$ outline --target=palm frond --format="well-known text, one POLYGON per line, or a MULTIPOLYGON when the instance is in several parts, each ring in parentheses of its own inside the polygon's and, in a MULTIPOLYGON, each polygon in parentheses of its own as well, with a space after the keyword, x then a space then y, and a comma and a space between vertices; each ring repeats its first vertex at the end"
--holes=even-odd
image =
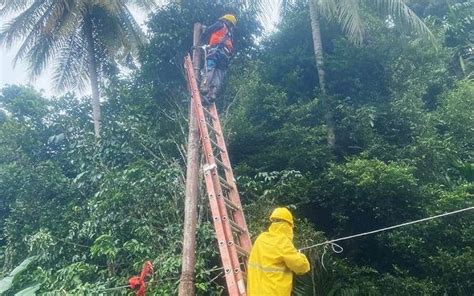
POLYGON ((435 38, 430 30, 422 20, 411 9, 403 0, 370 0, 382 11, 384 11, 388 14, 394 16, 404 23, 408 24, 409 27, 422 36, 426 37, 433 42, 435 38))
POLYGON ((77 3, 77 7, 76 9, 78 14, 79 14, 83 17, 85 17, 87 14, 90 7, 90 5, 84 1, 80 1, 77 3))
POLYGON ((101 0, 94 0, 93 3, 92 7, 97 6, 101 7, 107 11, 110 15, 115 15, 119 14, 120 10, 123 5, 122 1, 118 0, 109 0, 105 1, 101 0))
POLYGON ((118 52, 131 52, 135 55, 138 51, 138 48, 146 42, 146 39, 140 27, 129 10, 127 6, 122 4, 117 11, 112 11, 103 6, 96 6, 90 15, 93 17, 94 28, 97 32, 96 37, 97 35, 96 41, 102 43, 106 49, 112 56, 118 52))
POLYGON ((129 0, 124 3, 129 4, 136 5, 139 7, 145 9, 143 10, 151 11, 157 8, 158 6, 155 0, 129 0))
POLYGON ((125 34, 126 39, 130 42, 133 48, 137 48, 141 46, 145 43, 146 39, 139 25, 134 18, 127 6, 122 6, 121 13, 117 16, 121 23, 125 34))
POLYGON ((259 13, 264 9, 266 0, 241 0, 239 1, 228 1, 232 3, 228 3, 230 4, 235 4, 235 6, 240 7, 244 7, 247 9, 255 11, 257 13, 259 13))
MULTIPOLYGON (((46 22, 45 22, 42 30, 44 34, 50 34, 57 33, 61 27, 65 24, 67 24, 66 20, 73 18, 76 14, 72 11, 75 7, 77 1, 71 0, 55 0, 51 5, 55 8, 51 12, 46 22)), ((67 27, 71 28, 70 26, 67 27)))
POLYGON ((316 1, 316 6, 319 10, 323 16, 324 15, 329 20, 333 19, 337 19, 338 9, 338 7, 337 0, 309 0, 312 1, 316 1))
POLYGON ((0 8, 1 6, 0 12, 0 16, 8 15, 10 13, 24 10, 26 8, 32 4, 34 0, 14 0, 16 1, 8 0, 0 0, 0 8))
MULTIPOLYGON (((71 22, 71 20, 75 14, 70 12, 71 4, 71 0, 55 0, 49 1, 49 5, 23 42, 16 55, 14 60, 14 64, 20 59, 28 58, 32 78, 40 74, 45 68, 51 57, 54 56, 55 51, 62 46, 59 43, 63 35, 59 33, 70 33, 68 32, 64 32, 64 25, 71 22)), ((66 27, 71 27, 70 25, 66 27)))
POLYGON ((80 12, 83 5, 84 7, 84 1, 68 0, 64 0, 64 7, 62 16, 60 17, 56 28, 55 27, 55 32, 63 36, 67 36, 73 32, 77 31, 78 25, 81 21, 82 16, 80 12))
POLYGON ((316 1, 317 5, 316 6, 324 17, 329 20, 335 20, 341 25, 344 32, 351 42, 358 44, 362 43, 364 36, 364 24, 363 19, 361 16, 361 0, 311 0, 316 1))
POLYGON ((0 44, 5 46, 8 48, 28 34, 34 29, 38 21, 42 18, 43 14, 49 7, 43 3, 45 2, 35 1, 31 6, 16 17, 5 26, 0 34, 0 44))
POLYGON ((79 25, 76 34, 72 34, 66 41, 58 52, 58 54, 54 68, 53 80, 55 85, 56 90, 77 89, 84 89, 87 79, 87 70, 86 47, 83 39, 80 33, 82 25, 79 25))
POLYGON ((55 52, 59 47, 58 40, 56 36, 48 35, 42 35, 37 38, 34 46, 27 53, 29 65, 30 77, 33 79, 42 73, 42 72, 50 61, 55 52))
POLYGON ((123 49, 125 36, 121 21, 117 17, 109 15, 103 8, 96 7, 90 15, 93 31, 94 49, 99 58, 104 59, 103 55, 108 55, 110 59, 115 58, 117 53, 123 49))
POLYGON ((351 41, 356 44, 361 44, 363 40, 364 36, 364 25, 363 20, 360 14, 360 4, 359 0, 340 0, 337 4, 337 18, 343 29, 343 30, 351 41))
POLYGON ((280 19, 288 13, 292 6, 295 2, 295 0, 280 0, 276 1, 272 0, 260 0, 256 5, 255 9, 258 13, 263 22, 270 22, 274 19, 271 18, 275 15, 275 11, 279 11, 279 17, 280 19))

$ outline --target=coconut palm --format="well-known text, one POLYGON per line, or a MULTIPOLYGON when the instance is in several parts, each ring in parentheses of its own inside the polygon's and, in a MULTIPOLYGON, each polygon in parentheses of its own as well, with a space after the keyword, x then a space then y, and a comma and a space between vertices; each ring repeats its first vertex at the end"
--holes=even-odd
POLYGON ((403 0, 309 0, 308 3, 310 14, 316 63, 321 92, 326 110, 326 120, 328 127, 327 142, 330 147, 334 149, 336 140, 335 129, 335 123, 333 118, 332 109, 328 101, 329 99, 326 93, 323 48, 320 29, 320 14, 330 20, 334 20, 339 23, 349 40, 358 45, 363 43, 365 32, 365 26, 361 11, 369 6, 368 5, 373 4, 388 17, 395 20, 398 20, 401 24, 406 25, 414 31, 422 36, 432 40, 433 35, 425 24, 409 7, 403 0))
POLYGON ((53 63, 54 75, 53 80, 57 90, 83 89, 89 81, 92 91, 91 98, 95 136, 100 138, 100 123, 101 119, 99 82, 116 66, 117 62, 129 62, 132 56, 144 41, 144 36, 126 5, 132 2, 150 10, 154 5, 154 0, 137 0, 133 1, 121 0, 0 0, 0 16, 12 14, 16 15, 0 32, 0 44, 10 47, 18 42, 22 42, 13 62, 23 59, 27 61, 32 78, 36 77, 41 74, 49 64, 53 63))
MULTIPOLYGON (((323 49, 320 26, 320 18, 324 17, 329 20, 338 22, 342 28, 349 40, 358 45, 363 43, 365 32, 365 28, 364 19, 361 13, 371 5, 376 8, 392 20, 399 21, 400 24, 406 25, 414 31, 422 36, 432 40, 433 36, 429 29, 424 23, 409 7, 404 0, 307 0, 308 8, 310 13, 313 44, 320 89, 326 111, 326 120, 328 127, 327 141, 329 146, 334 148, 336 139, 335 134, 335 125, 327 94, 323 49)), ((282 14, 295 0, 281 0, 277 3, 283 9, 282 14)), ((271 3, 269 0, 262 0, 258 2, 265 2, 269 8, 271 3)))

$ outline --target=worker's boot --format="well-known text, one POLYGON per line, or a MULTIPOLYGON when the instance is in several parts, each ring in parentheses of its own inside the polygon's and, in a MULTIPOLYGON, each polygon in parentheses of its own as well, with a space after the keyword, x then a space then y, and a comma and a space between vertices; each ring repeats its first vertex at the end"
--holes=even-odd
POLYGON ((207 94, 211 91, 209 90, 213 87, 208 86, 210 85, 213 78, 214 73, 214 69, 210 70, 208 70, 203 77, 201 81, 200 88, 201 93, 203 94, 207 94))

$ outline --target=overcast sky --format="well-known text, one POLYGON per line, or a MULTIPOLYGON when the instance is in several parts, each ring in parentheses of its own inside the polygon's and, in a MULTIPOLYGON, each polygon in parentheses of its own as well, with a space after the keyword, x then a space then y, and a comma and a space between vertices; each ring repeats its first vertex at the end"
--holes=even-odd
MULTIPOLYGON (((0 89, 7 84, 30 84, 38 90, 42 90, 47 96, 58 95, 58 94, 54 92, 51 80, 51 70, 47 69, 40 77, 33 81, 30 80, 26 64, 20 61, 19 61, 14 68, 13 61, 17 49, 21 46, 17 43, 14 47, 8 50, 0 46, 0 89)), ((274 24, 278 18, 278 9, 269 9, 268 11, 273 14, 269 17, 270 21, 267 21, 266 30, 271 32, 274 28, 274 24)), ((138 23, 143 25, 146 20, 146 14, 131 6, 131 11, 138 23)), ((0 19, 0 29, 12 18, 7 16, 0 19)), ((89 90, 87 87, 84 94, 89 94, 89 90)), ((275 0, 276 5, 279 1, 275 0)))

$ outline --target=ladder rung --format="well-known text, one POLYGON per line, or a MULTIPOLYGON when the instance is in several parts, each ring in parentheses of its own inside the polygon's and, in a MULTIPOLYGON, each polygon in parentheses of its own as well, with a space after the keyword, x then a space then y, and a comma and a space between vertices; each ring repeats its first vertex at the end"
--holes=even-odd
POLYGON ((217 166, 216 164, 211 165, 207 163, 206 162, 203 166, 203 172, 205 173, 218 167, 217 166))
POLYGON ((210 116, 213 120, 217 120, 218 119, 205 108, 203 108, 203 109, 206 114, 206 115, 210 116))
POLYGON ((234 189, 233 188, 225 179, 219 176, 219 180, 220 180, 222 186, 230 190, 234 189))
POLYGON ((242 248, 236 244, 234 244, 235 248, 236 248, 237 252, 239 255, 248 257, 249 256, 249 252, 242 248))
POLYGON ((216 163, 222 167, 227 170, 230 170, 230 168, 221 161, 216 158, 214 159, 216 163))
POLYGON ((251 247, 249 230, 245 227, 245 221, 235 179, 232 178, 232 167, 227 155, 227 148, 224 142, 224 132, 221 127, 218 113, 214 104, 208 108, 204 107, 199 100, 199 89, 190 55, 186 55, 185 62, 188 88, 195 107, 193 111, 198 120, 201 139, 201 146, 206 156, 206 161, 212 161, 212 165, 206 163, 203 168, 206 180, 206 189, 211 198, 216 196, 217 200, 211 199, 210 204, 214 219, 215 234, 219 239, 219 249, 221 260, 225 265, 226 281, 229 295, 245 295, 246 262, 250 254, 251 247), (231 220, 234 215, 238 222, 231 220), (229 221, 229 224, 225 224, 225 220, 229 221))
POLYGON ((211 139, 209 139, 212 144, 216 147, 222 152, 225 152, 225 149, 220 146, 214 141, 211 139))
POLYGON ((227 206, 231 209, 235 211, 237 211, 241 209, 241 208, 228 199, 227 198, 223 198, 226 205, 227 206))
POLYGON ((216 135, 221 136, 221 135, 210 123, 206 121, 206 123, 210 130, 211 129, 216 135))
POLYGON ((239 225, 233 221, 229 220, 228 220, 230 224, 232 229, 236 231, 241 233, 242 235, 242 233, 246 233, 247 231, 239 225))

